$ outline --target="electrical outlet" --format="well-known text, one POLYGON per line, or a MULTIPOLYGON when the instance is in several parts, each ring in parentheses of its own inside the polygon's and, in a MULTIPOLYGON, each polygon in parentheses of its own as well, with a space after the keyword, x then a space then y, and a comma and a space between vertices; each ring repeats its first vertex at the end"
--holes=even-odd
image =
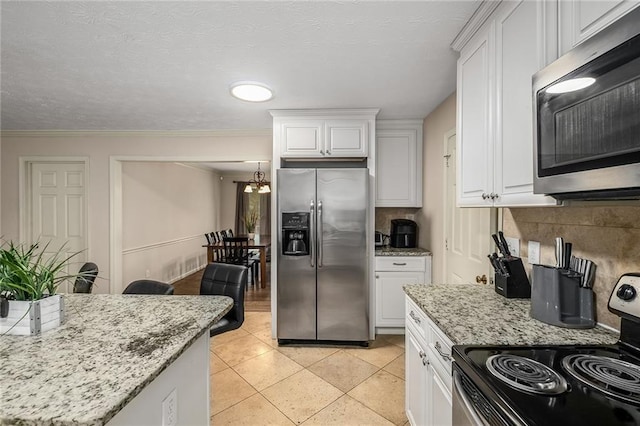
POLYGON ((506 237, 505 238, 506 243, 507 241, 508 248, 512 256, 519 257, 520 255, 520 241, 518 238, 506 237))
POLYGON ((177 390, 174 388, 167 396, 162 403, 162 426, 177 426, 177 390))
POLYGON ((539 264, 540 262, 540 242, 534 241, 529 241, 528 244, 528 263, 531 264, 539 264))

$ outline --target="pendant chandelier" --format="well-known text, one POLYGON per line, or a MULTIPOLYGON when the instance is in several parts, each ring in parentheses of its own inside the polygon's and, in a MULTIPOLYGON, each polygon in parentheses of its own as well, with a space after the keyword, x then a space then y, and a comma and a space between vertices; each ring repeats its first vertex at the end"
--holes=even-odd
POLYGON ((253 192, 254 186, 258 193, 270 193, 271 191, 269 184, 265 179, 265 173, 260 170, 260 164, 258 161, 258 170, 254 174, 253 179, 250 180, 245 187, 244 192, 249 193, 253 192))

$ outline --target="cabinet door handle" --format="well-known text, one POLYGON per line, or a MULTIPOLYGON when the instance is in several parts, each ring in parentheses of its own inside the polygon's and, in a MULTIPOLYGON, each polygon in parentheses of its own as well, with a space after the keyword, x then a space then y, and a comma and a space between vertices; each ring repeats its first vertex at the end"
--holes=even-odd
POLYGON ((491 193, 490 196, 491 199, 494 200, 498 198, 499 197, 498 194, 494 193, 491 193))
POLYGON ((488 196, 487 194, 483 192, 481 196, 483 200, 487 200, 485 199, 489 198, 489 194, 488 196))
POLYGON ((326 153, 327 155, 331 155, 331 153, 327 148, 326 153))
POLYGON ((398 266, 405 266, 406 264, 406 262, 393 262, 393 265, 398 266))
POLYGON ((451 356, 443 352, 442 349, 441 345, 439 341, 436 341, 435 344, 435 348, 439 354, 445 361, 450 362, 451 362, 451 356))
POLYGON ((319 151, 321 155, 325 155, 325 154, 324 150, 321 150, 319 151))
POLYGON ((416 315, 412 310, 409 315, 417 324, 420 324, 421 322, 420 318, 416 316, 416 315))

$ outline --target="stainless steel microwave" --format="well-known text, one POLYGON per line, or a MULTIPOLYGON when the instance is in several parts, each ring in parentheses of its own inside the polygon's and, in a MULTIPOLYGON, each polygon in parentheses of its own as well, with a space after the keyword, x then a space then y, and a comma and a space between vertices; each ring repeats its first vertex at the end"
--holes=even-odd
POLYGON ((639 7, 578 46, 533 76, 534 128, 534 193, 547 194, 559 199, 640 199, 640 11, 639 7))

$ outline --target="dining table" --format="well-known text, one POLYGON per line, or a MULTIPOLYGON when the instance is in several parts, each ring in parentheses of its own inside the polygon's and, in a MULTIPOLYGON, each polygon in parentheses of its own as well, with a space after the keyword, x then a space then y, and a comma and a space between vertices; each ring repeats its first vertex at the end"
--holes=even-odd
MULTIPOLYGON (((260 288, 266 288, 267 272, 267 264, 266 257, 267 251, 271 246, 271 235, 262 234, 258 235, 257 234, 250 238, 250 236, 246 234, 240 234, 235 237, 248 238, 248 249, 259 249, 260 265, 260 288)), ((214 262, 216 250, 224 250, 223 240, 212 244, 202 245, 207 248, 207 259, 208 263, 214 262)))

